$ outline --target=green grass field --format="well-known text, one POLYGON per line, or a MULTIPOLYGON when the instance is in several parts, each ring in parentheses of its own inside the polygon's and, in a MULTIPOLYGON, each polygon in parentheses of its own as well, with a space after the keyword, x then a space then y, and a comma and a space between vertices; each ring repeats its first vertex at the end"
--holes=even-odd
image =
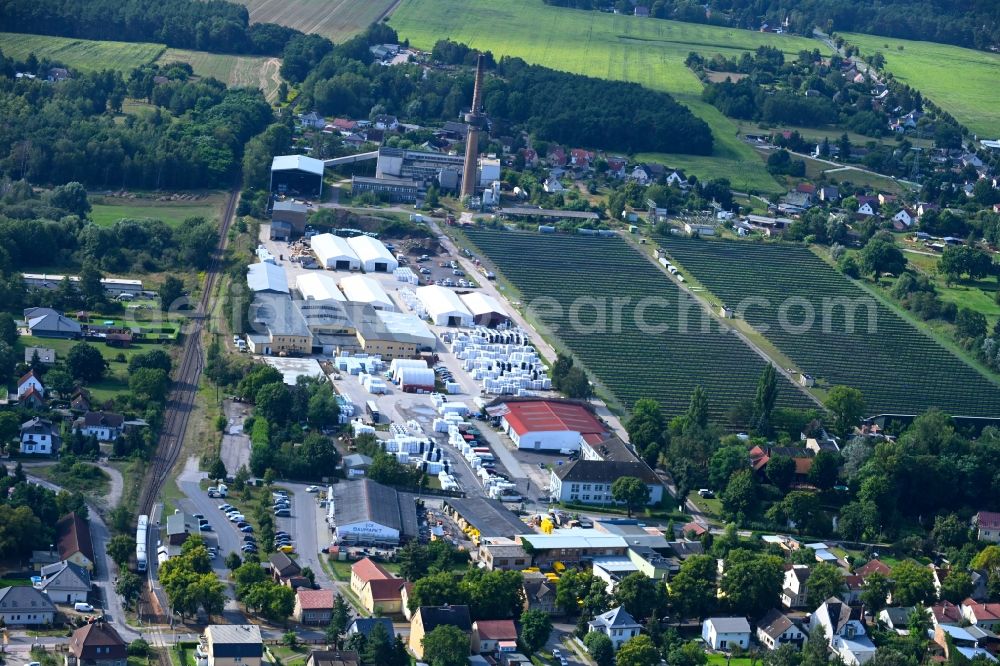
POLYGON ((997 81, 1000 74, 1000 55, 954 46, 851 33, 846 33, 842 36, 850 43, 859 46, 863 55, 870 55, 880 50, 886 58, 886 67, 896 78, 917 88, 928 98, 947 111, 981 138, 1000 138, 1000 116, 996 113, 1000 102, 1000 86, 997 81))
POLYGON ((791 56, 803 49, 823 48, 818 42, 800 37, 759 33, 751 31, 562 8, 543 4, 541 0, 509 0, 500 4, 486 0, 404 0, 390 18, 390 25, 417 48, 430 49, 437 40, 447 37, 479 49, 492 51, 495 56, 519 56, 527 61, 565 71, 609 79, 631 81, 675 95, 713 128, 717 147, 713 158, 673 155, 659 156, 659 160, 695 173, 699 178, 732 177, 734 188, 744 186, 767 191, 779 191, 779 186, 767 173, 759 156, 747 145, 738 140, 736 125, 700 99, 702 84, 683 62, 691 50, 710 56, 718 52, 731 57, 763 45, 777 46, 791 56))
POLYGON ((395 4, 396 0, 236 0, 249 8, 251 22, 272 22, 291 27, 307 33, 316 33, 328 37, 337 44, 363 31, 372 23, 377 21, 395 4))
POLYGON ((132 43, 109 41, 99 41, 25 34, 0 32, 0 46, 5 56, 24 60, 32 52, 39 58, 47 58, 83 71, 97 71, 105 69, 117 70, 126 72, 138 66, 154 61, 166 49, 164 45, 149 43, 132 43))
POLYGON ((276 58, 227 55, 180 49, 168 48, 162 53, 157 62, 163 64, 174 62, 185 62, 191 65, 196 75, 204 77, 213 77, 232 87, 254 87, 262 89, 269 100, 273 100, 281 81, 279 72, 280 60, 276 58))
POLYGON ((220 208, 224 201, 224 195, 212 194, 196 201, 174 201, 164 202, 142 199, 124 200, 112 198, 94 198, 98 203, 92 203, 91 219, 99 226, 108 227, 125 218, 151 218, 161 220, 170 226, 175 227, 189 217, 200 217, 213 218, 219 215, 220 208))

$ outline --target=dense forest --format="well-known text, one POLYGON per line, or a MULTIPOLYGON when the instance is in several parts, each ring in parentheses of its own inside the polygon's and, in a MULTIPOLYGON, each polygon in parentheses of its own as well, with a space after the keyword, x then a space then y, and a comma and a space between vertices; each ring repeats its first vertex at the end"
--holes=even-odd
POLYGON ((300 33, 294 29, 269 23, 250 23, 247 7, 223 0, 174 0, 164 3, 151 3, 140 0, 0 0, 0 23, 4 30, 89 39, 162 43, 172 47, 194 49, 213 52, 279 55, 291 37, 300 33))
MULTIPOLYGON (((259 90, 230 89, 212 80, 183 80, 183 68, 173 68, 171 76, 180 77, 154 86, 148 69, 136 69, 127 80, 119 72, 76 73, 73 79, 52 85, 43 80, 15 79, 10 76, 14 66, 0 54, 0 133, 0 174, 16 179, 55 184, 77 181, 89 187, 110 188, 179 189, 231 187, 247 140, 262 131, 272 119, 272 110, 259 90), (113 114, 120 111, 126 95, 147 100, 157 106, 153 110, 116 119, 113 114)), ((44 64, 36 68, 44 73, 44 64)))
MULTIPOLYGON (((693 0, 648 0, 647 4, 653 17, 692 22, 728 25, 755 30, 767 23, 773 26, 786 25, 786 30, 810 36, 815 26, 825 31, 859 32, 892 37, 938 42, 987 50, 1000 44, 1000 4, 992 0, 710 0, 706 3, 693 0)), ((586 9, 606 9, 613 6, 621 11, 631 13, 633 3, 628 0, 544 0, 547 4, 586 9)))
MULTIPOLYGON (((484 106, 492 121, 525 126, 540 139, 609 150, 712 154, 713 140, 709 126, 667 94, 648 90, 636 84, 604 80, 562 72, 504 57, 492 68, 484 83, 484 106)), ((471 100, 474 76, 469 68, 456 69, 450 65, 468 65, 475 57, 466 46, 444 41, 437 43, 432 55, 449 68, 424 69, 415 65, 385 67, 373 63, 368 45, 397 39, 394 32, 381 25, 367 34, 333 47, 312 67, 310 61, 321 49, 301 49, 310 52, 287 69, 306 73, 298 103, 300 110, 314 109, 323 114, 365 118, 377 113, 393 113, 411 122, 435 123, 458 119, 471 100)), ((487 63, 493 65, 492 54, 487 54, 487 63)))

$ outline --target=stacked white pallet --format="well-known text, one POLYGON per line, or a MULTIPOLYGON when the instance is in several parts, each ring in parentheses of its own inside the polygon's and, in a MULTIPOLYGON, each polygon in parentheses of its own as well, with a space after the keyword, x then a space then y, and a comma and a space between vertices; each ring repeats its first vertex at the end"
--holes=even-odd
POLYGON ((462 393, 461 385, 456 382, 447 382, 445 385, 446 392, 450 395, 456 395, 462 393))
POLYGON ((393 453, 399 463, 404 464, 409 464, 411 460, 410 453, 403 451, 398 451, 393 453))
MULTIPOLYGON (((415 313, 422 319, 427 317, 426 309, 423 304, 412 289, 404 288, 400 288, 398 291, 400 297, 407 308, 415 313)), ((413 284, 419 284, 419 279, 418 281, 413 284)))
POLYGON ((397 281, 403 282, 414 285, 419 285, 419 278, 410 267, 402 267, 396 269, 393 273, 397 281))
POLYGON ((375 429, 371 426, 358 419, 351 422, 351 425, 354 436, 367 435, 375 435, 375 429))
POLYGON ((389 427, 389 431, 392 438, 399 437, 403 437, 408 435, 406 427, 400 424, 396 423, 392 423, 389 427))
POLYGON ((369 393, 376 394, 385 394, 387 390, 386 382, 379 377, 374 375, 362 373, 360 376, 361 384, 369 393))

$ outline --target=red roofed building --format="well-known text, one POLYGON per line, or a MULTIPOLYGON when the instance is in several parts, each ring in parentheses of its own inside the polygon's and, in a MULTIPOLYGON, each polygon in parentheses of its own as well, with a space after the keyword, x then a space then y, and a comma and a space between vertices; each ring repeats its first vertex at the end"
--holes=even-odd
POLYGON ((334 602, 334 592, 330 590, 310 590, 301 588, 296 590, 293 616, 296 621, 305 624, 312 624, 325 625, 330 623, 334 602))
POLYGON ((517 631, 513 621, 509 620, 480 620, 473 623, 472 630, 471 646, 474 653, 491 653, 497 651, 501 643, 514 641, 516 651, 517 631))
POLYGON ((855 574, 861 576, 862 578, 866 578, 874 573, 878 573, 884 576, 889 577, 891 574, 891 568, 887 565, 879 560, 873 559, 861 567, 855 570, 855 574))
POLYGON ((372 614, 378 613, 384 615, 401 613, 403 609, 403 591, 410 584, 400 578, 396 578, 381 566, 368 558, 364 558, 352 565, 351 586, 352 591, 356 594, 367 611, 372 614))
POLYGON ((591 152, 584 149, 571 149, 570 154, 570 163, 574 166, 588 169, 594 157, 594 153, 591 152))
POLYGON ((974 522, 977 529, 977 537, 979 541, 1000 542, 1000 513, 984 511, 980 511, 974 518, 974 522))
POLYGON ((498 406, 501 425, 519 449, 558 451, 576 451, 580 449, 581 438, 592 443, 599 443, 608 438, 609 430, 587 407, 577 402, 554 400, 525 400, 505 402, 498 406))
POLYGON ((88 523, 74 512, 64 516, 56 522, 57 548, 61 559, 69 561, 90 571, 94 570, 94 553, 88 523))
POLYGON ((993 632, 1000 630, 1000 603, 978 603, 971 599, 967 599, 961 603, 961 608, 963 616, 969 623, 986 630, 993 632))
POLYGON ((932 619, 934 625, 959 625, 963 620, 962 610, 954 604, 945 600, 935 604, 930 607, 932 619))

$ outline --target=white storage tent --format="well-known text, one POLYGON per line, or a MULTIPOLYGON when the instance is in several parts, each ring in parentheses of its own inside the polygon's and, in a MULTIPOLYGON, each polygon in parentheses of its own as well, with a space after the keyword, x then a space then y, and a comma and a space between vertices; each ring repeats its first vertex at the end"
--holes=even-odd
POLYGON ((461 296, 462 303, 472 312, 474 323, 491 327, 509 320, 510 316, 500 303, 493 297, 480 292, 470 292, 461 296))
POLYGON ((416 293, 433 323, 442 326, 471 326, 473 322, 472 314, 455 292, 437 285, 431 285, 418 288, 416 293))
POLYGON ((336 280, 329 276, 315 272, 300 274, 296 280, 296 287, 303 300, 329 300, 346 301, 345 296, 337 286, 336 280))
POLYGON ((393 381, 398 381, 403 370, 409 368, 428 369, 427 361, 420 359, 393 359, 390 364, 389 369, 392 375, 393 381))
POLYGON ((359 270, 361 266, 359 258, 348 243, 346 239, 329 233, 314 235, 310 240, 311 248, 324 268, 336 270, 359 270))
POLYGON ((350 248, 358 258, 362 267, 365 272, 394 272, 398 267, 398 262, 382 242, 369 236, 362 235, 347 239, 350 248))
POLYGON ((377 281, 363 275, 352 275, 343 278, 339 281, 339 285, 345 296, 347 301, 358 303, 367 303, 377 310, 396 311, 395 306, 388 295, 377 281))
POLYGON ((399 384, 401 389, 405 392, 413 392, 418 390, 433 391, 435 387, 435 374, 433 370, 429 368, 410 367, 408 368, 402 368, 399 374, 399 384))

